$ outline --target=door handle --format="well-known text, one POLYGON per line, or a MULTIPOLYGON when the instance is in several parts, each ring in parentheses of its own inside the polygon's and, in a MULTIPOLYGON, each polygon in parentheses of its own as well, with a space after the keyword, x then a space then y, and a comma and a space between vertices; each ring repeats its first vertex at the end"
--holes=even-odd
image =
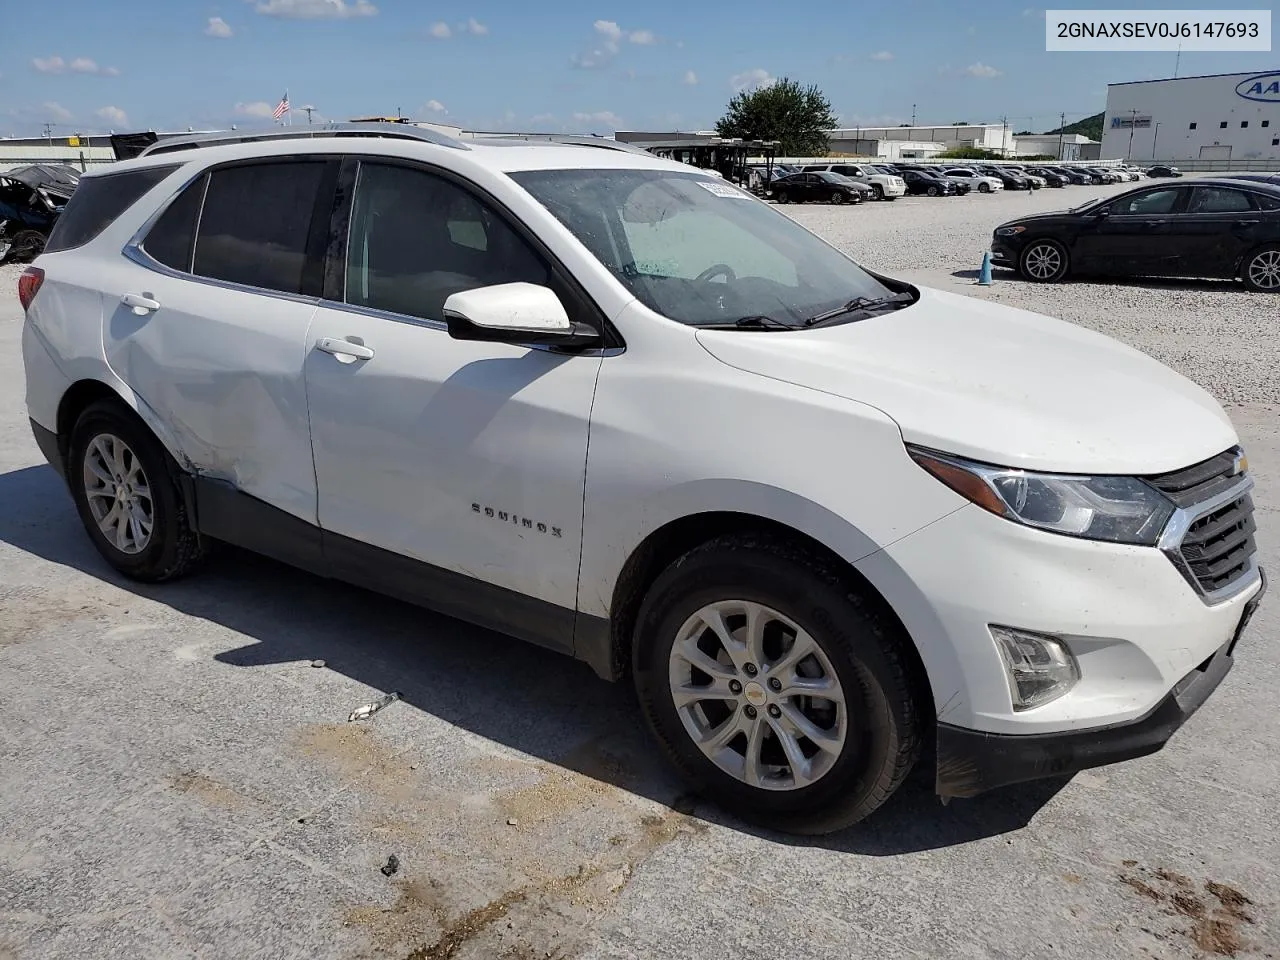
POLYGON ((159 309, 161 305, 157 300, 153 299, 152 294, 145 292, 141 295, 128 293, 121 297, 121 303, 131 308, 134 315, 143 316, 159 309))
POLYGON ((333 338, 320 338, 316 344, 316 348, 321 351, 335 356, 340 362, 349 363, 359 360, 373 359, 375 353, 373 349, 362 344, 356 343, 349 340, 333 338))
POLYGON ((1254 226, 1261 222, 1258 220, 1235 220, 1235 226, 1242 227, 1254 226))

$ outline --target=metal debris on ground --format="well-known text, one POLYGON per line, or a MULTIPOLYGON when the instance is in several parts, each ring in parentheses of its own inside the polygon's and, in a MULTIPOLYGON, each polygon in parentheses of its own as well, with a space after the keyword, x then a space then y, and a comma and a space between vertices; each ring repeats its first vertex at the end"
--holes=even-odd
POLYGON ((320 659, 315 659, 310 662, 310 666, 314 668, 323 668, 327 666, 326 660, 320 659))
POLYGON ((386 862, 381 868, 381 872, 388 877, 392 876, 398 872, 400 866, 400 862, 397 855, 393 854, 388 857, 386 862))
POLYGON ((375 701, 362 705, 351 712, 348 718, 348 722, 353 722, 370 718, 373 715, 400 698, 400 693, 393 692, 375 701))
POLYGON ((518 825, 518 820, 515 818, 509 818, 506 822, 508 826, 514 826, 518 825))

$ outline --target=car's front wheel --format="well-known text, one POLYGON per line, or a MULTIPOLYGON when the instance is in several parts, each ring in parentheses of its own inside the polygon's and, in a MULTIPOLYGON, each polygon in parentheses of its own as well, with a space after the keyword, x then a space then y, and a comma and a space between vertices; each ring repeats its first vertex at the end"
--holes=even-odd
POLYGON ((1246 286, 1253 291, 1269 293, 1280 293, 1280 245, 1271 245, 1254 251, 1246 257, 1242 267, 1241 276, 1246 286))
POLYGON ((99 553, 116 569, 132 579, 150 582, 170 580, 188 573, 204 556, 205 545, 184 502, 177 481, 177 467, 162 446, 138 420, 118 403, 101 401, 88 406, 77 421, 71 435, 66 470, 73 497, 84 526, 99 553))
POLYGON ((1068 268, 1068 256, 1065 247, 1054 239, 1041 239, 1030 242, 1019 257, 1019 271, 1024 278, 1031 281, 1045 283, 1058 282, 1066 276, 1068 268))
POLYGON ((927 195, 931 197, 936 197, 939 192, 938 187, 930 185, 927 190, 927 195))
POLYGON ((676 767, 698 792, 744 819, 787 832, 814 834, 831 832, 861 820, 885 802, 911 770, 919 755, 921 714, 915 700, 905 641, 877 610, 829 566, 790 544, 761 536, 726 536, 691 551, 661 574, 644 599, 637 623, 633 652, 634 681, 646 720, 676 767))
POLYGON ((834 192, 830 195, 829 202, 832 204, 839 205, 844 203, 845 199, 844 195, 839 192, 834 192))
POLYGON ((790 197, 786 191, 778 191, 775 196, 776 202, 780 204, 786 204, 790 202, 790 197))
POLYGON ((984 182, 979 184, 979 193, 991 193, 991 186, 984 182))
POLYGON ((884 188, 878 184, 872 184, 873 199, 877 201, 883 201, 885 198, 884 188))

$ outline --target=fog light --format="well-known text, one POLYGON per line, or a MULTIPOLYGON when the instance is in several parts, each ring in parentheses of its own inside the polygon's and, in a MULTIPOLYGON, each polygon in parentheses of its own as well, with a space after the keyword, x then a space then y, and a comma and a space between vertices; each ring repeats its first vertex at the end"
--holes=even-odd
POLYGON ((1006 627, 991 625, 989 629, 1004 660, 1014 711, 1022 711, 1043 705, 1067 694, 1080 678, 1078 663, 1064 643, 1053 637, 1006 627))

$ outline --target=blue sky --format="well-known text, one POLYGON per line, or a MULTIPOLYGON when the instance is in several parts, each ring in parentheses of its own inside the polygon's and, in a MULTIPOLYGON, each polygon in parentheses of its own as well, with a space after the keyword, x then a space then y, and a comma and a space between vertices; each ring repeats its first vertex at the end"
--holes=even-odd
MULTIPOLYGON (((449 0, 42 0, 25 3, 4 4, 0 48, 0 135, 39 133, 46 120, 60 133, 152 128, 177 129, 270 123, 269 112, 287 87, 298 124, 307 103, 325 120, 397 111, 474 128, 609 132, 620 129, 697 129, 712 126, 735 90, 784 75, 822 87, 846 126, 902 123, 915 114, 921 123, 998 121, 1003 114, 1016 129, 1049 130, 1064 110, 1069 121, 1104 109, 1106 83, 1173 75, 1174 54, 1045 53, 1043 9, 997 0, 974 4, 943 0, 893 0, 872 6, 825 0, 712 4, 654 0, 641 4, 449 0)), ((1179 75, 1274 69, 1274 53, 1183 53, 1179 75)))

